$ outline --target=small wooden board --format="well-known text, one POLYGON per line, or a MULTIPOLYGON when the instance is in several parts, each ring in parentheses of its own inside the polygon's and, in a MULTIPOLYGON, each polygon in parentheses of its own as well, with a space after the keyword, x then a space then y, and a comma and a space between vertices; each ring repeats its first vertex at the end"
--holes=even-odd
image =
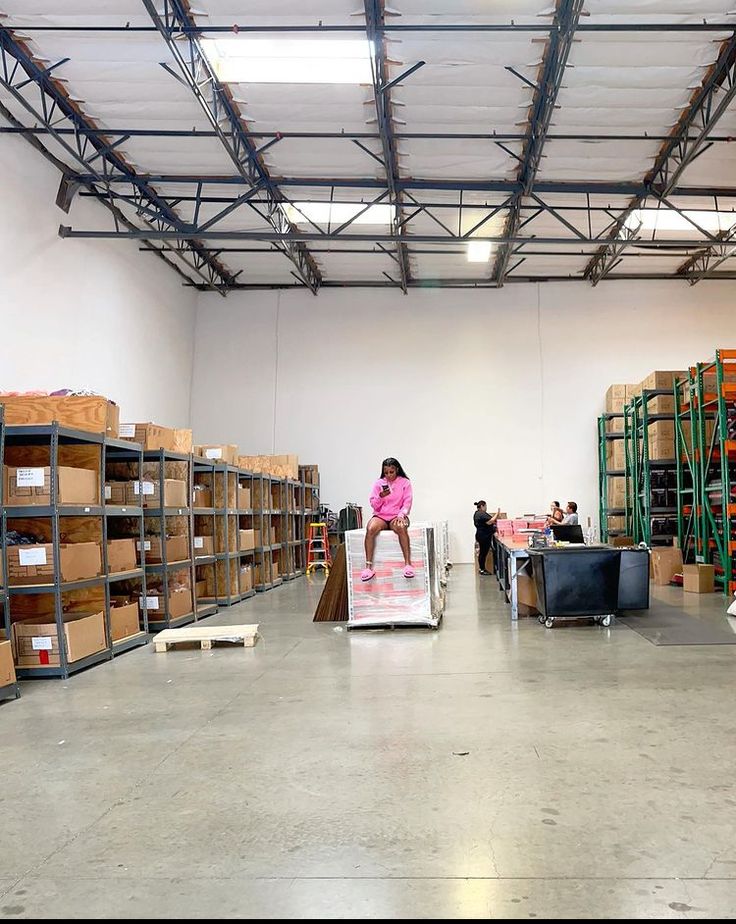
POLYGON ((168 651, 169 646, 179 643, 199 643, 201 650, 210 650, 215 642, 221 642, 235 644, 241 644, 245 647, 254 647, 258 636, 258 624, 253 625, 219 626, 197 626, 163 630, 152 639, 156 653, 168 651))

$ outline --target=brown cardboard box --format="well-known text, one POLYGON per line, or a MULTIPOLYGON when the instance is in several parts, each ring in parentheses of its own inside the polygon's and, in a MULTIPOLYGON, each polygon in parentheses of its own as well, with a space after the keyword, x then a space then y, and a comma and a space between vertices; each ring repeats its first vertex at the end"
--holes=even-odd
POLYGON ((13 657, 12 646, 10 640, 4 640, 0 642, 0 688, 16 682, 16 677, 13 657))
POLYGON ((214 537, 206 535, 198 535, 193 538, 194 553, 195 557, 200 556, 209 556, 214 555, 214 537))
POLYGON ((640 382, 635 384, 626 384, 626 393, 627 403, 634 397, 641 395, 642 389, 640 382))
POLYGON ((648 447, 648 456, 651 461, 664 461, 673 460, 675 456, 674 442, 670 439, 662 440, 650 440, 648 447))
MULTIPOLYGON (((187 535, 169 536, 165 541, 166 558, 168 563, 189 560, 189 544, 187 535)), ((160 536, 148 536, 144 541, 145 563, 162 563, 162 544, 160 536)), ((135 545, 140 554, 141 544, 138 540, 135 545)))
POLYGON ((622 530, 626 528, 626 520, 625 516, 616 515, 614 516, 609 516, 607 521, 609 530, 622 530))
POLYGON ((624 424, 625 422, 623 417, 618 417, 606 421, 606 432, 611 433, 623 433, 624 429, 624 424))
POLYGON ((207 584, 206 580, 200 580, 195 582, 195 591, 197 599, 201 599, 207 596, 207 584))
POLYGON ((318 465, 310 464, 307 465, 303 464, 299 466, 299 480, 303 481, 308 484, 312 484, 316 485, 319 484, 319 472, 318 465))
POLYGON ((137 602, 127 602, 129 598, 119 598, 119 602, 115 602, 115 598, 112 598, 110 612, 111 638, 115 641, 140 633, 139 618, 139 607, 137 602))
POLYGON ((251 492, 249 488, 238 486, 237 493, 237 508, 242 510, 251 509, 251 492))
POLYGON ((112 573, 125 572, 137 569, 136 542, 134 539, 125 539, 108 540, 107 545, 108 571, 112 573))
MULTIPOLYGON (((168 592, 169 606, 169 618, 174 619, 191 613, 193 609, 191 588, 183 588, 168 592)), ((152 589, 147 591, 146 595, 149 621, 159 621, 165 619, 165 602, 163 593, 152 589)))
POLYGON ((236 465, 238 457, 238 449, 237 445, 231 444, 207 444, 194 446, 194 454, 203 458, 213 461, 236 465))
POLYGON ((152 423, 120 424, 120 438, 141 444, 144 450, 155 450, 162 449, 173 452, 188 454, 192 448, 192 431, 188 429, 176 429, 168 428, 152 423))
POLYGON ((699 593, 712 593, 715 591, 714 576, 714 566, 709 564, 694 564, 683 566, 683 589, 686 592, 699 593))
POLYGON ((663 420, 661 421, 655 421, 650 423, 648 428, 650 441, 654 440, 663 442, 668 440, 674 444, 674 421, 663 420))
POLYGON ((240 593, 245 593, 253 589, 253 570, 251 565, 241 565, 239 571, 239 587, 240 593))
POLYGON ((654 547, 651 552, 651 564, 652 576, 654 584, 661 586, 665 586, 669 584, 674 575, 682 572, 683 566, 682 553, 680 549, 672 547, 654 547))
POLYGON ((110 505, 123 506, 129 503, 128 496, 130 482, 122 481, 114 481, 105 484, 104 489, 105 503, 110 505))
MULTIPOLYGON (((127 503, 132 506, 156 507, 161 505, 160 494, 160 482, 147 480, 130 482, 127 494, 127 503)), ((186 482, 182 480, 172 479, 164 479, 164 492, 163 507, 169 507, 188 508, 186 482)))
POLYGON ((647 410, 649 415, 662 414, 674 414, 675 409, 674 404, 674 395, 658 395, 650 398, 647 404, 647 410))
MULTIPOLYGON (((54 577, 53 548, 52 543, 44 544, 11 546, 7 547, 8 572, 8 584, 13 585, 42 584, 53 583, 54 577)), ((101 547, 96 541, 70 544, 60 543, 61 581, 74 581, 97 577, 102 572, 101 547)))
MULTIPOLYGON (((11 624, 18 667, 55 666, 60 665, 59 644, 56 622, 49 616, 39 616, 11 624)), ((94 613, 64 613, 63 617, 67 656, 69 662, 77 661, 106 648, 104 611, 94 613)))
POLYGON ((625 467, 625 450, 624 439, 607 440, 606 452, 607 468, 610 470, 623 470, 625 467))
POLYGON ((519 606, 524 608, 524 615, 534 615, 539 612, 537 606, 538 602, 536 587, 533 579, 530 575, 522 574, 517 575, 517 598, 519 606))
POLYGON ((272 581, 274 581, 280 577, 280 568, 278 560, 272 560, 272 581))
POLYGON ((605 408, 606 412, 613 413, 620 412, 627 398, 626 391, 627 386, 624 384, 614 384, 609 387, 605 395, 605 408))
POLYGON ((620 535, 622 536, 614 536, 609 539, 609 544, 613 547, 627 547, 635 545, 633 538, 629 536, 620 535))
POLYGON ((239 530, 240 551, 249 551, 254 549, 256 545, 256 531, 253 529, 249 529, 245 530, 239 530))
POLYGON ((686 377, 687 373, 683 371, 666 371, 658 370, 651 373, 645 378, 640 383, 642 390, 666 389, 671 390, 674 388, 674 378, 682 379, 686 377))
POLYGON ((200 488, 193 491, 193 508, 211 508, 213 505, 213 497, 212 490, 208 488, 200 488))
MULTIPOLYGON (((8 506, 51 505, 51 467, 15 467, 5 466, 5 502, 8 506)), ((57 500, 58 504, 95 505, 100 504, 99 477, 96 471, 59 465, 58 470, 57 500)))
POLYGON ((624 508, 626 499, 626 479, 622 477, 608 478, 608 490, 607 494, 608 502, 608 506, 612 508, 624 508))
POLYGON ((96 396, 0 396, 0 404, 4 405, 4 420, 6 425, 47 425, 57 422, 63 426, 95 433, 102 433, 111 438, 118 438, 120 410, 118 406, 104 397, 96 396))

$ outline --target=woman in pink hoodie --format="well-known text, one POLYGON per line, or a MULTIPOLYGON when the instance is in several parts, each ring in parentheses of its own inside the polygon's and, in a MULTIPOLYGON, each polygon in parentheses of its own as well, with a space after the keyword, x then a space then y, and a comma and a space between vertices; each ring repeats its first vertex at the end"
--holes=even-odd
POLYGON ((368 581, 376 576, 372 565, 377 533, 389 528, 397 534, 405 562, 404 577, 413 578, 415 573, 411 563, 410 539, 408 534, 409 518, 413 497, 411 483, 401 465, 394 457, 383 460, 381 477, 374 483, 370 498, 370 503, 374 514, 367 525, 365 543, 366 567, 361 574, 361 581, 368 581))

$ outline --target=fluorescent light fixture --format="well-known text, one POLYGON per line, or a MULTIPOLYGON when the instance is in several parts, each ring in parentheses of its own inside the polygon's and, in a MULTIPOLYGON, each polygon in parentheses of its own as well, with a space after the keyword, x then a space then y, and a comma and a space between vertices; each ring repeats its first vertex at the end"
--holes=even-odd
POLYGON ((366 39, 270 39, 239 37, 202 40, 203 49, 220 82, 267 83, 356 84, 373 84, 371 65, 374 44, 366 39))
POLYGON ((678 232, 685 232, 690 236, 699 234, 688 217, 707 232, 714 233, 727 230, 736 224, 736 212, 727 212, 692 210, 683 210, 683 214, 669 208, 661 208, 641 209, 633 211, 626 220, 626 227, 630 229, 636 229, 641 222, 641 231, 678 232))
POLYGON ((490 258, 492 247, 492 243, 487 241, 470 241, 468 244, 467 258, 469 262, 477 262, 475 263, 487 262, 490 258))
POLYGON ((355 225, 390 225, 394 216, 394 207, 389 204, 376 204, 367 206, 363 203, 309 202, 295 202, 284 204, 284 211, 287 218, 292 224, 304 224, 309 221, 322 225, 330 225, 335 228, 353 219, 355 225))

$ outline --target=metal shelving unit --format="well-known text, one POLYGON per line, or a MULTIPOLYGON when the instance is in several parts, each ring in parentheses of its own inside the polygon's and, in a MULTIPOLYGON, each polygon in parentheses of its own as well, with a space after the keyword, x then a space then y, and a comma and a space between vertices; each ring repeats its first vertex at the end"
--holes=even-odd
MULTIPOLYGON (((0 565, 2 572, 2 579, 0 579, 0 626, 3 630, 3 640, 10 640, 10 624, 8 607, 7 578, 7 564, 5 534, 5 515, 0 512, 0 565)), ((17 680, 12 683, 6 684, 0 687, 0 699, 16 698, 20 697, 20 688, 17 680)), ((3 470, 5 431, 3 417, 3 406, 0 404, 0 474, 3 470)), ((0 477, 0 510, 2 512, 4 484, 4 477, 0 477)))
POLYGON ((320 474, 310 466, 299 466, 300 479, 303 489, 302 499, 301 534, 299 546, 301 553, 301 567, 306 570, 308 538, 308 524, 318 520, 320 511, 320 474))
POLYGON ((696 391, 695 369, 691 369, 688 378, 676 380, 674 386, 675 418, 675 452, 677 495, 677 535, 685 564, 703 560, 700 514, 702 508, 699 465, 700 449, 697 444, 696 391))
MULTIPOLYGON (((112 640, 112 650, 114 656, 147 643, 149 639, 144 542, 145 538, 144 521, 144 510, 142 506, 114 505, 105 503, 103 523, 103 564, 106 577, 106 608, 108 627, 108 636, 112 639, 112 598, 121 583, 136 587, 129 595, 138 600, 140 632, 118 640, 112 640), (120 538, 132 538, 140 550, 141 562, 137 568, 124 572, 110 572, 108 554, 108 541, 120 538)), ((103 487, 108 478, 108 465, 120 464, 134 471, 130 472, 140 483, 143 476, 143 451, 141 445, 124 440, 105 438, 103 445, 103 487)))
POLYGON ((254 529, 254 519, 256 515, 254 508, 254 480, 255 476, 250 470, 237 469, 237 482, 238 488, 246 488, 250 494, 249 507, 241 507, 239 502, 236 509, 237 515, 238 539, 238 554, 237 558, 239 589, 240 587, 240 568, 247 564, 251 569, 251 587, 246 591, 240 592, 240 600, 247 599, 256 595, 255 582, 255 549, 242 549, 240 541, 240 530, 247 530, 254 529))
POLYGON ((633 514, 633 537, 636 542, 645 542, 650 546, 659 544, 670 545, 677 534, 677 465, 674 457, 666 459, 654 459, 650 457, 650 427, 659 421, 668 421, 674 423, 675 413, 650 413, 649 402, 660 395, 673 396, 673 391, 669 389, 642 390, 642 395, 633 398, 629 405, 629 412, 626 417, 627 441, 627 464, 630 460, 631 491, 633 514))
POLYGON ((626 441, 625 429, 618 431, 609 431, 608 422, 612 420, 625 420, 625 413, 605 413, 598 418, 599 502, 599 516, 601 539, 604 543, 612 536, 629 534, 626 530, 631 513, 630 484, 625 464, 622 468, 609 467, 608 450, 613 442, 626 441), (614 504, 610 489, 610 483, 613 478, 625 478, 625 493, 623 506, 614 504), (611 526, 609 520, 614 517, 625 519, 624 526, 611 526))
MULTIPOLYGON (((72 527, 66 523, 71 518, 88 518, 91 532, 96 532, 101 545, 104 541, 103 474, 104 436, 52 424, 5 427, 5 446, 10 449, 13 461, 7 455, 3 462, 13 465, 24 460, 28 468, 49 466, 50 470, 50 505, 3 505, 3 531, 7 532, 8 522, 33 520, 50 521, 50 527, 42 531, 48 533, 52 550, 54 581, 46 584, 11 585, 8 577, 8 594, 5 607, 5 626, 8 637, 12 636, 14 606, 21 615, 29 616, 22 598, 45 595, 53 597, 53 613, 47 617, 56 624, 59 665, 44 664, 16 668, 17 677, 60 677, 65 679, 74 673, 112 657, 107 600, 107 579, 104 573, 87 580, 61 581, 60 547, 62 543, 62 531, 66 532, 72 527), (94 589, 99 591, 95 607, 101 599, 104 612, 106 646, 88 656, 69 662, 64 624, 65 600, 63 595, 94 589), (58 499, 60 453, 69 455, 81 449, 96 464, 98 504, 82 505, 60 505, 58 499)), ((7 567, 7 548, 3 562, 7 567)))

